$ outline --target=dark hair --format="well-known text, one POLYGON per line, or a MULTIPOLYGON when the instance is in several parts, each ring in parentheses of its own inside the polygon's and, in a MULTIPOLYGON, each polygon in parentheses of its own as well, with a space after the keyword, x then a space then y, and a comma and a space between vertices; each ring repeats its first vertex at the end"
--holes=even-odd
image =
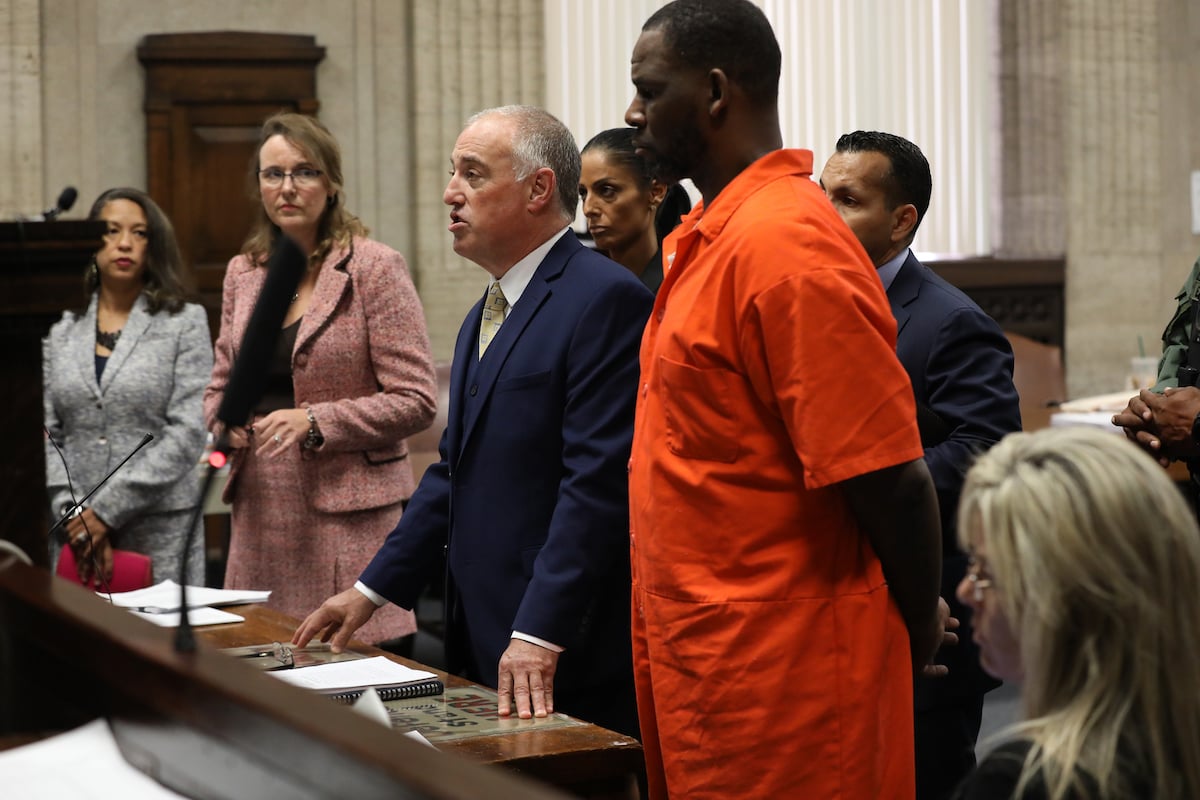
POLYGON ((781 54, 778 42, 764 12, 747 0, 676 0, 654 12, 643 26, 642 31, 658 29, 663 32, 665 42, 674 52, 674 57, 681 65, 705 70, 719 68, 745 91, 750 101, 760 108, 777 104, 781 64, 781 54))
POLYGON ((680 219, 691 210, 692 206, 691 198, 686 190, 678 182, 668 188, 656 213, 655 223, 657 238, 660 243, 672 230, 680 224, 680 219))
MULTIPOLYGON (((92 221, 101 220, 104 207, 114 200, 125 200, 135 203, 142 209, 147 221, 147 239, 146 264, 143 276, 148 311, 152 314, 164 309, 174 314, 182 308, 189 294, 182 256, 171 221, 154 201, 145 193, 137 189, 122 187, 107 190, 98 197, 91 207, 87 219, 92 221)), ((94 260, 85 272, 85 291, 89 295, 96 291, 101 283, 94 260)))
MULTIPOLYGON (((636 132, 635 128, 615 128, 602 131, 590 139, 583 148, 583 153, 595 150, 605 153, 609 161, 625 169, 634 179, 639 189, 649 191, 653 178, 653 173, 647 161, 636 154, 633 139, 636 132)), ((664 237, 679 224, 680 218, 692 208, 690 196, 683 187, 676 183, 668 187, 655 215, 655 225, 657 240, 661 243, 664 237)))
POLYGON ((915 144, 897 135, 875 131, 856 131, 839 136, 836 146, 836 152, 878 152, 887 157, 891 168, 885 176, 884 190, 893 209, 903 204, 911 204, 917 209, 917 220, 912 232, 914 236, 929 207, 932 183, 930 167, 926 158, 915 144))
POLYGON ((637 129, 628 127, 604 130, 591 138, 582 149, 583 154, 595 149, 606 154, 609 161, 625 169, 635 180, 639 189, 646 190, 650 188, 653 177, 649 164, 636 154, 633 139, 637 129))
POLYGON ((258 211, 250 233, 242 248, 254 263, 264 264, 280 234, 280 229, 271 221, 264 208, 258 176, 260 151, 269 138, 280 135, 302 152, 307 160, 322 173, 330 193, 330 200, 318 223, 316 250, 309 255, 310 263, 320 263, 335 245, 346 246, 354 236, 367 236, 368 230, 359 219, 344 207, 343 178, 340 149, 336 140, 326 127, 314 117, 292 112, 280 112, 265 120, 251 160, 247 186, 250 195, 257 203, 258 211))
POLYGON ((511 145, 511 156, 517 171, 517 180, 523 180, 538 169, 548 168, 554 173, 560 209, 568 222, 574 219, 579 199, 578 189, 581 171, 580 152, 572 134, 562 122, 544 109, 527 105, 507 105, 483 110, 472 115, 467 121, 468 126, 487 116, 500 116, 516 120, 511 145))

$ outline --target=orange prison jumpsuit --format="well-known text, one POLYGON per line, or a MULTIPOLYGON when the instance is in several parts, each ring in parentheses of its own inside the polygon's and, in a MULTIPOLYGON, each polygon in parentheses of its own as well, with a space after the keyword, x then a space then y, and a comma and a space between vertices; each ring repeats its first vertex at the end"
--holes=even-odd
POLYGON ((663 246, 670 267, 644 336, 630 478, 634 654, 639 706, 652 798, 867 798, 911 798, 914 793, 912 674, 906 628, 886 588, 880 564, 836 484, 849 478, 922 457, 910 383, 894 352, 896 329, 884 291, 865 253, 811 178, 812 154, 787 149, 766 155, 745 170, 707 206, 695 209, 663 246))

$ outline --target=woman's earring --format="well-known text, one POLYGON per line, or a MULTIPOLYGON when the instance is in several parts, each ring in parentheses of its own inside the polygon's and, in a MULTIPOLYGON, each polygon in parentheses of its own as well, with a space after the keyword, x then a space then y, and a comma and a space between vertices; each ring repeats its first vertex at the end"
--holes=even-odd
POLYGON ((90 267, 90 275, 91 279, 98 282, 100 277, 98 265, 94 257, 90 267))

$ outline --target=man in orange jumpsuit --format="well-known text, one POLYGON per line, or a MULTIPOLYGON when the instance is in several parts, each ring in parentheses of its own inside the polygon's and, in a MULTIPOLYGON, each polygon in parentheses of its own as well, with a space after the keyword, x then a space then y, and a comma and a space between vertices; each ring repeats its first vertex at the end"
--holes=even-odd
POLYGON ((782 149, 776 102, 781 53, 767 19, 749 0, 677 0, 650 16, 632 53, 632 77, 636 93, 625 120, 639 130, 634 142, 667 181, 691 177, 704 199, 663 245, 667 273, 643 340, 630 482, 635 674, 651 798, 913 798, 913 671, 927 664, 942 635, 937 613, 941 546, 937 502, 917 431, 912 386, 894 351, 896 327, 878 276, 862 248, 811 178, 812 153, 782 149))

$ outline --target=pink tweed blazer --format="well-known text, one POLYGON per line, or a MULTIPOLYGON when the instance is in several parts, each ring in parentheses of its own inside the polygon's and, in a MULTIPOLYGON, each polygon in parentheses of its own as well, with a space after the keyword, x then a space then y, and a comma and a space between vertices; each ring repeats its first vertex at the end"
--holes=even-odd
MULTIPOLYGON (((411 495, 414 483, 404 438, 429 427, 436 410, 437 385, 423 311, 402 255, 384 244, 356 237, 350 247, 332 251, 321 268, 307 314, 301 320, 292 357, 293 383, 298 408, 310 407, 326 441, 318 450, 302 452, 304 493, 314 510, 329 512, 359 511, 395 503, 411 495)), ((203 397, 206 423, 212 430, 236 354, 267 273, 241 254, 230 261, 224 278, 221 322, 212 377, 203 397)), ((240 456, 235 452, 224 500, 235 498, 240 456)))

